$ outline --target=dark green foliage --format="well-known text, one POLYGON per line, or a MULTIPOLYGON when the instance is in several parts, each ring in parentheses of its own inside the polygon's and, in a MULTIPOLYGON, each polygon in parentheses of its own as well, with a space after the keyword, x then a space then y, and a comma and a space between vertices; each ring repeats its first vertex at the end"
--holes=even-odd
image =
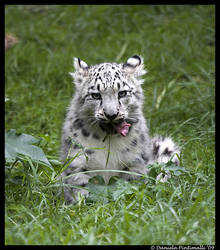
POLYGON ((6 131, 13 129, 22 134, 20 138, 11 130, 7 135, 11 135, 19 145, 24 145, 27 151, 36 146, 41 153, 38 158, 18 151, 15 161, 15 151, 9 153, 10 161, 6 154, 5 187, 5 243, 9 245, 18 244, 48 245, 57 244, 109 244, 195 244, 199 245, 214 244, 215 240, 215 23, 215 5, 75 5, 71 6, 63 5, 6 5, 5 10, 5 31, 15 35, 19 41, 15 46, 7 50, 5 56, 5 123, 6 131), (89 183, 90 195, 87 200, 81 197, 79 203, 69 206, 65 205, 60 181, 57 179, 63 166, 59 161, 61 129, 66 109, 74 92, 74 86, 68 73, 73 71, 72 60, 73 56, 78 57, 90 64, 94 64, 106 61, 122 62, 136 54, 142 55, 149 73, 145 76, 144 91, 145 97, 144 112, 147 119, 151 134, 171 135, 181 147, 180 167, 170 166, 173 177, 166 183, 156 183, 155 176, 164 169, 163 165, 152 165, 149 177, 142 177, 139 181, 129 182, 112 178, 109 184, 104 184, 102 179, 95 177, 89 183), (29 149, 26 143, 20 141, 25 133, 30 140, 29 149), (47 159, 51 167, 41 163, 47 159), (38 143, 34 138, 42 138, 38 143))

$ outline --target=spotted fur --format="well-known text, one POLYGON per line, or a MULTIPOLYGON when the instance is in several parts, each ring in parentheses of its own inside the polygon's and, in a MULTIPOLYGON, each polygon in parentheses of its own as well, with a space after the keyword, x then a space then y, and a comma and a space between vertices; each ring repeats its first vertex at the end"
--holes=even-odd
MULTIPOLYGON (((61 154, 61 158, 63 161, 74 156, 83 149, 84 151, 73 160, 69 166, 62 174, 63 177, 74 173, 77 174, 69 178, 65 178, 65 183, 71 185, 64 188, 65 198, 67 202, 74 202, 77 198, 77 193, 80 192, 84 195, 87 195, 87 191, 83 189, 78 189, 72 186, 78 185, 85 186, 91 177, 98 173, 87 173, 84 171, 109 169, 130 171, 144 174, 148 173, 147 165, 156 162, 160 163, 169 161, 171 159, 178 165, 178 159, 176 154, 179 154, 179 149, 170 138, 156 137, 150 138, 142 109, 144 97, 141 85, 144 81, 141 77, 146 73, 142 57, 135 55, 127 60, 124 64, 110 63, 103 63, 91 66, 78 58, 74 58, 75 73, 70 73, 74 80, 75 86, 75 93, 69 107, 63 127, 61 154), (131 126, 124 136, 118 132, 121 129, 123 122, 131 126)), ((117 175, 127 180, 138 178, 135 175, 123 174, 116 172, 100 172, 97 174, 102 175, 106 183, 112 175, 117 175)), ((160 180, 165 181, 160 175, 160 180)))

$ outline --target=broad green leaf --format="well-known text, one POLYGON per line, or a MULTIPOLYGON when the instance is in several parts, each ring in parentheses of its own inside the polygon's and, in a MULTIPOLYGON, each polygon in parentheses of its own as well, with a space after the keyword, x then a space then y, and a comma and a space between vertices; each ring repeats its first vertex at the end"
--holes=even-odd
POLYGON ((89 181, 87 185, 87 187, 89 191, 89 196, 87 199, 88 202, 96 202, 101 200, 105 203, 107 203, 109 201, 108 192, 108 186, 106 185, 105 184, 103 177, 99 176, 93 176, 89 181))
POLYGON ((127 194, 132 194, 138 191, 138 186, 135 185, 130 182, 120 179, 118 179, 118 180, 114 185, 111 190, 111 196, 114 201, 115 201, 123 196, 127 194))
POLYGON ((40 162, 49 166, 51 166, 42 149, 34 144, 39 142, 39 139, 27 134, 16 134, 16 129, 12 129, 7 132, 5 132, 5 157, 7 162, 14 162, 16 158, 20 155, 28 156, 31 160, 35 161, 40 162))
POLYGON ((87 201, 91 202, 104 201, 105 203, 110 201, 112 200, 114 201, 118 199, 127 194, 131 194, 136 192, 138 191, 138 187, 136 185, 124 180, 119 178, 115 176, 111 177, 108 184, 105 184, 103 177, 99 176, 95 176, 90 179, 88 184, 87 187, 89 191, 89 196, 87 199, 87 201))

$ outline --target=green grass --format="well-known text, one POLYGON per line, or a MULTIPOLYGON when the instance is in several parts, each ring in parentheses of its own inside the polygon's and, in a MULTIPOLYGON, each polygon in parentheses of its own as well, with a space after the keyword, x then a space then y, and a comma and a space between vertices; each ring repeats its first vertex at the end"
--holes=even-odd
POLYGON ((5 7, 5 31, 16 35, 20 42, 5 52, 5 96, 9 99, 5 104, 5 130, 11 129, 42 138, 40 145, 53 165, 52 170, 38 163, 30 161, 18 161, 13 164, 6 164, 5 177, 5 245, 22 244, 43 244, 95 244, 99 245, 126 244, 215 244, 215 93, 215 36, 214 17, 215 7, 210 5, 154 6, 140 5, 112 6, 108 5, 90 6, 79 5, 71 6, 17 6, 5 7), (78 204, 66 207, 62 195, 58 196, 58 188, 54 183, 54 177, 62 166, 54 160, 59 159, 61 129, 66 109, 74 92, 74 88, 68 72, 73 71, 72 62, 73 56, 79 57, 89 64, 111 61, 122 62, 134 54, 141 54, 149 71, 145 78, 144 91, 146 99, 144 108, 151 134, 171 135, 182 148, 181 166, 189 172, 174 178, 165 184, 146 183, 141 181, 127 185, 130 191, 111 199, 99 199, 95 202, 89 203, 82 198, 78 204))

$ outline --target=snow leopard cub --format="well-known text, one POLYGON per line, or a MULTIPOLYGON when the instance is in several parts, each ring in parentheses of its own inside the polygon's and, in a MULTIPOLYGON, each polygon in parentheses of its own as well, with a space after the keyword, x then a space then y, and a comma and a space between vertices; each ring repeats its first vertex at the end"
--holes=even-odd
MULTIPOLYGON (((79 189, 70 186, 86 186, 90 178, 95 175, 101 175, 107 183, 111 176, 118 176, 127 180, 135 179, 137 176, 129 174, 110 171, 90 173, 84 172, 91 170, 124 170, 144 174, 148 173, 147 165, 154 162, 165 163, 171 160, 178 164, 178 159, 179 149, 170 138, 156 137, 150 138, 142 108, 144 97, 141 86, 144 82, 141 76, 145 74, 143 57, 135 55, 122 64, 112 63, 103 63, 92 66, 87 65, 86 63, 78 58, 74 58, 75 73, 70 73, 74 80, 75 86, 75 93, 69 107, 63 127, 61 154, 61 158, 63 161, 74 156, 83 149, 85 151, 79 154, 62 174, 62 178, 75 173, 77 174, 64 179, 64 183, 69 185, 64 188, 64 195, 67 203, 71 203, 77 200, 78 192, 84 195, 89 195, 85 189, 79 189)), ((169 173, 165 178, 158 176, 163 182, 169 177, 169 173)))

